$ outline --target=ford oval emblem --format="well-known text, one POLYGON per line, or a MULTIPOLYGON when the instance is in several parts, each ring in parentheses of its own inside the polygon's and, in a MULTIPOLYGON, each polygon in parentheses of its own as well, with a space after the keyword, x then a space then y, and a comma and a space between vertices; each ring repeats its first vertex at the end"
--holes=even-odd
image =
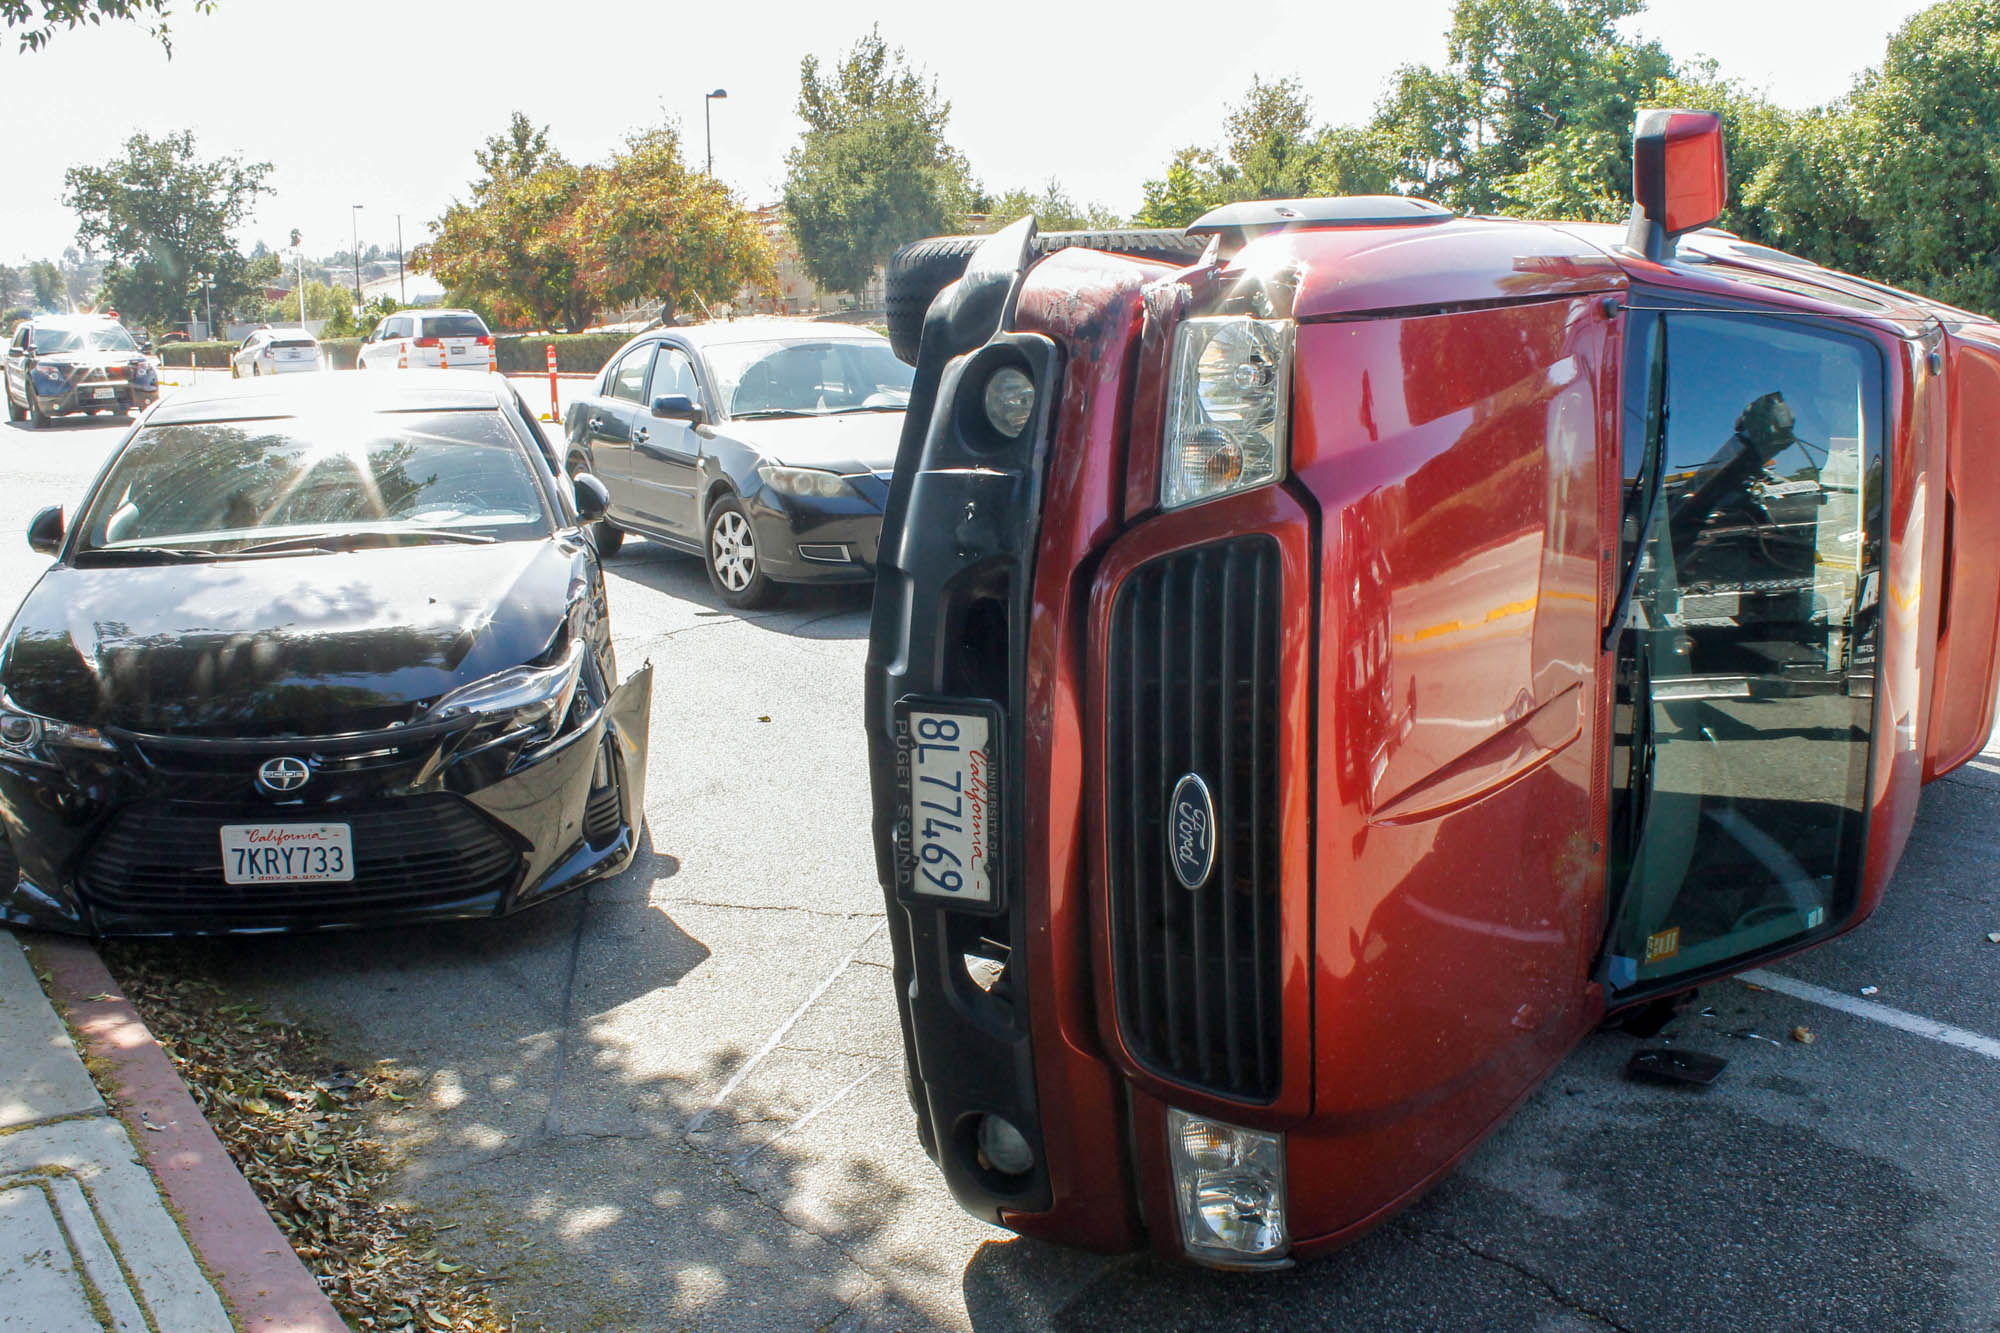
POLYGON ((274 793, 289 793, 303 787, 311 778, 311 772, 304 760, 289 756, 282 756, 265 761, 258 770, 257 781, 267 790, 274 793))
POLYGON ((1185 889, 1194 890, 1202 886, 1208 878, 1213 865, 1215 850, 1215 818, 1213 801, 1208 787, 1198 774, 1188 773, 1180 778, 1173 789, 1168 808, 1168 853, 1176 876, 1185 889))

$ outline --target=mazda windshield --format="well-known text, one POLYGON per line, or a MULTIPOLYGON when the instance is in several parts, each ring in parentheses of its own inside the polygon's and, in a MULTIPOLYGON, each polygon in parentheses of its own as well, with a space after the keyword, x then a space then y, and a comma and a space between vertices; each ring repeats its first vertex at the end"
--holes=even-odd
POLYGON ((763 341, 715 345, 705 350, 720 398, 732 417, 827 415, 859 411, 902 411, 907 405, 914 370, 896 358, 887 342, 850 339, 801 342, 763 341))

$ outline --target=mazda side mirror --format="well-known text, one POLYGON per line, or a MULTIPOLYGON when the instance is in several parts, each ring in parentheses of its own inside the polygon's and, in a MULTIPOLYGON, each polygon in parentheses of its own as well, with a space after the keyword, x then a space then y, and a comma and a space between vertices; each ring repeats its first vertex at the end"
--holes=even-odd
POLYGON ((591 473, 578 473, 573 477, 575 504, 580 519, 586 522, 594 521, 602 517, 608 509, 610 495, 604 484, 591 473))
POLYGON ((1627 239, 1628 247, 1655 263, 1672 254, 1673 241, 1681 235, 1714 223, 1726 205, 1727 185, 1726 156, 1720 115, 1714 112, 1671 109, 1641 109, 1635 119, 1633 160, 1635 205, 1627 239))
POLYGON ((36 513, 28 527, 27 538, 29 545, 34 551, 45 554, 55 554, 61 546, 64 536, 64 514, 61 506, 49 506, 36 513))
POLYGON ((655 418, 686 421, 692 424, 701 424, 706 418, 703 409, 695 403, 690 396, 681 394, 659 396, 652 401, 651 414, 655 418))

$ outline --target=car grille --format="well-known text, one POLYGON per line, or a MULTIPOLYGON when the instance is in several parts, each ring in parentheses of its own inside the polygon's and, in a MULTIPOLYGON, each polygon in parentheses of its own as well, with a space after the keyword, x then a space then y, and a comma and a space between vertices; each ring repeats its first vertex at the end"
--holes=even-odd
POLYGON ((282 823, 269 807, 221 808, 165 804, 133 805, 118 812, 85 854, 81 891, 95 907, 155 915, 211 915, 292 913, 335 914, 432 906, 509 889, 521 873, 522 857, 490 822, 464 801, 451 795, 430 795, 348 808, 336 806, 286 813, 299 822, 346 822, 350 827, 357 874, 352 881, 233 885, 223 881, 219 828, 226 823, 282 823))
POLYGON ((1164 1077, 1232 1098, 1267 1102, 1276 1096, 1281 1074, 1277 775, 1280 565, 1277 543, 1258 536, 1195 548, 1145 564, 1125 579, 1113 605, 1106 671, 1106 776, 1109 919, 1118 1020, 1125 1044, 1136 1059, 1164 1077), (1168 803, 1180 778, 1198 773, 1210 790, 1215 810, 1213 869, 1197 889, 1184 888, 1169 859, 1168 803))

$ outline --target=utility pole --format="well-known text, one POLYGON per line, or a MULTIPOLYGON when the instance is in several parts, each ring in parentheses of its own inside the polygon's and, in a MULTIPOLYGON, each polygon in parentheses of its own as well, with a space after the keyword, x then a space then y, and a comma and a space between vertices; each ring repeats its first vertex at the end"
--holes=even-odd
POLYGON ((718 99, 726 99, 728 95, 725 89, 718 88, 704 96, 704 110, 706 157, 706 174, 713 178, 712 128, 711 111, 712 101, 718 99))
POLYGON ((399 288, 399 304, 408 305, 404 275, 404 266, 403 243, 401 228, 401 214, 396 214, 397 255, 399 288))
POLYGON ((296 289, 298 298, 300 327, 304 329, 306 322, 306 307, 304 287, 302 239, 300 231, 294 227, 290 234, 291 245, 294 252, 297 269, 297 280, 296 289))
POLYGON ((357 311, 363 303, 362 299, 358 242, 358 212, 365 206, 358 203, 351 205, 351 219, 353 246, 352 254, 354 271, 354 294, 357 311))

